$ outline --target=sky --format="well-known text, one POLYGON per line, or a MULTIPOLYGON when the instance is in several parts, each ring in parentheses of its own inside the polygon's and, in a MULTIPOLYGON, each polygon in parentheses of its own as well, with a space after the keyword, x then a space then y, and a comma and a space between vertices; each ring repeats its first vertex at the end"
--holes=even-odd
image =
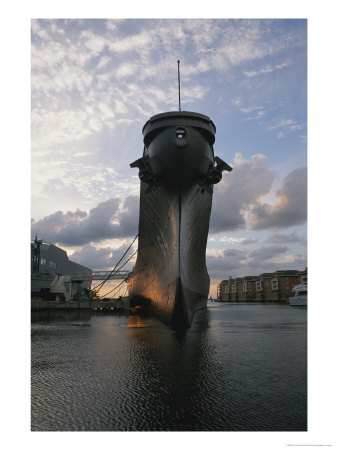
MULTIPOLYGON (((139 181, 136 169, 130 169, 129 164, 141 156, 143 148, 142 127, 151 116, 162 112, 178 110, 177 60, 180 59, 181 96, 182 110, 198 112, 209 116, 216 125, 215 153, 234 168, 215 188, 207 249, 207 266, 211 281, 210 295, 216 297, 216 286, 223 279, 288 269, 303 270, 307 265, 307 19, 73 19, 32 19, 31 24, 31 209, 32 218, 31 234, 65 249, 72 260, 96 270, 111 269, 137 233, 139 208, 139 181)), ((132 269, 132 260, 126 268, 132 269)), ((137 248, 137 241, 130 252, 137 248)))

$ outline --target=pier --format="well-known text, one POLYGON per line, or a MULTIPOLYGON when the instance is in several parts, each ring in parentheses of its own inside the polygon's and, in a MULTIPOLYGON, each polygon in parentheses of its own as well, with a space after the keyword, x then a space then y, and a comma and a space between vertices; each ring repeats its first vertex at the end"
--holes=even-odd
POLYGON ((36 297, 31 298, 31 309, 34 310, 55 309, 70 310, 88 310, 111 311, 115 311, 122 310, 126 311, 130 310, 130 297, 122 297, 115 299, 82 299, 66 301, 49 300, 36 297))
MULTIPOLYGON (((80 272, 73 275, 72 276, 73 281, 101 281, 109 279, 110 280, 123 280, 129 277, 130 271, 120 271, 113 273, 110 271, 92 271, 91 273, 87 272, 80 272)), ((31 272, 31 280, 47 281, 51 281, 55 278, 55 274, 50 273, 36 272, 31 272)))

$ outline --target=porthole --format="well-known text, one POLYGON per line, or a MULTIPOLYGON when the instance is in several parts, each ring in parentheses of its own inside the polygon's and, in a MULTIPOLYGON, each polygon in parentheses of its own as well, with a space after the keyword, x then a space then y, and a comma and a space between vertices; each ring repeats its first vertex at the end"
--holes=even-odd
POLYGON ((179 139, 183 139, 186 133, 186 130, 183 128, 177 128, 176 131, 176 137, 179 139))

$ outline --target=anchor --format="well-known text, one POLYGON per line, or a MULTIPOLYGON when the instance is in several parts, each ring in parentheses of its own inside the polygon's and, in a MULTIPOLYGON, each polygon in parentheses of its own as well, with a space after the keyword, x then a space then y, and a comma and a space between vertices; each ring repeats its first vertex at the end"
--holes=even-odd
POLYGON ((205 191, 212 193, 213 191, 213 185, 219 183, 222 178, 222 172, 225 171, 232 172, 232 167, 230 166, 220 158, 216 155, 215 160, 216 165, 209 163, 209 161, 205 159, 201 165, 196 180, 197 184, 202 185, 202 194, 205 191))
POLYGON ((162 169, 157 157, 150 157, 146 155, 141 158, 137 160, 130 164, 131 169, 136 167, 139 168, 139 177, 141 181, 145 182, 148 186, 145 192, 156 190, 159 186, 159 177, 162 173, 162 169))

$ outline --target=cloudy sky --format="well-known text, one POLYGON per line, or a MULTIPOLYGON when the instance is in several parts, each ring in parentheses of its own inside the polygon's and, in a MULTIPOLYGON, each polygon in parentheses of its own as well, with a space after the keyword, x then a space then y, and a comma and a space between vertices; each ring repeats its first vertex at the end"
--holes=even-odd
POLYGON ((183 109, 209 115, 216 125, 215 153, 234 168, 215 189, 207 252, 207 263, 212 282, 211 294, 215 296, 217 283, 223 278, 258 274, 279 269, 304 269, 307 265, 307 21, 302 19, 245 20, 201 19, 58 20, 34 19, 31 23, 31 125, 32 234, 65 248, 72 259, 93 269, 110 269, 137 233, 139 206, 139 181, 136 169, 129 168, 129 163, 140 157, 143 149, 141 129, 150 116, 161 112, 178 110, 177 77, 177 59, 181 61, 181 100, 183 109))

